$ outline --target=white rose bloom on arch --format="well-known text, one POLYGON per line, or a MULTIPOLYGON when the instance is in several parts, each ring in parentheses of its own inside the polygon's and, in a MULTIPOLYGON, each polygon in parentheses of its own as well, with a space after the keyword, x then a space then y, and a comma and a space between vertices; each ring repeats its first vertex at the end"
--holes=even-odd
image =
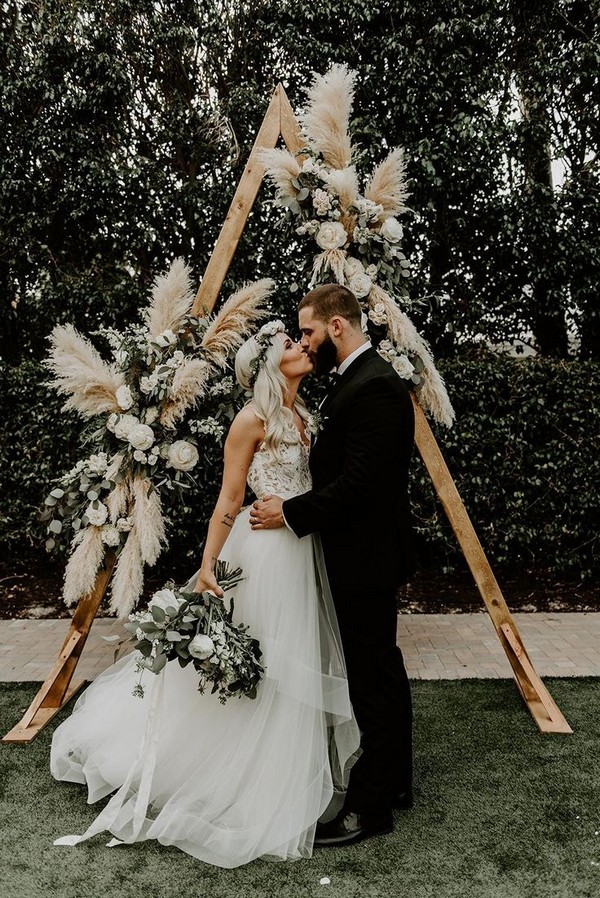
POLYGON ((357 299, 362 299, 368 295, 373 285, 370 277, 363 270, 363 274, 358 274, 351 278, 348 286, 350 291, 355 295, 357 299))
POLYGON ((392 362, 392 366, 398 375, 402 378, 406 379, 410 378, 415 370, 414 367, 406 355, 398 355, 392 362))
POLYGON ((137 423, 130 430, 128 436, 129 443, 134 449, 143 451, 151 447, 154 442, 154 433, 151 427, 146 424, 137 423))
POLYGON ((121 385, 116 392, 116 399, 120 409, 127 411, 133 404, 133 397, 130 388, 125 385, 121 385))
POLYGON ((128 440, 130 431, 134 427, 139 424, 139 419, 133 415, 126 414, 118 417, 120 418, 115 422, 113 431, 116 437, 122 440, 128 440))
POLYGON ((383 223, 380 229, 380 235, 391 243, 397 243, 403 238, 403 228, 399 221, 394 217, 388 217, 383 223))
POLYGON ((185 471, 189 471, 195 466, 199 459, 199 455, 195 446, 190 442, 183 440, 178 440, 171 444, 168 451, 167 465, 172 467, 177 470, 185 471))
POLYGON ((346 230, 340 222, 330 221, 322 223, 315 237, 318 246, 324 251, 342 248, 347 240, 346 230))

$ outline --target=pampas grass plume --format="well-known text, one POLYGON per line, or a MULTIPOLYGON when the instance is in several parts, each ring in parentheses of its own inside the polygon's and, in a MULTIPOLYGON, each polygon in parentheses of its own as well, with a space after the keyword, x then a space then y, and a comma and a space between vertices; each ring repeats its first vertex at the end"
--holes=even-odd
POLYGON ((407 210, 406 203, 409 195, 406 183, 406 165, 404 151, 400 148, 396 148, 387 156, 385 160, 376 167, 369 181, 365 191, 365 198, 383 207, 383 212, 380 217, 381 221, 407 210))
POLYGON ((165 531, 160 498, 156 489, 149 495, 150 479, 135 477, 131 486, 133 504, 132 514, 134 521, 134 529, 137 535, 141 559, 150 566, 155 563, 161 552, 162 544, 165 540, 165 531))
POLYGON ((266 278, 244 286, 227 300, 204 334, 202 346, 215 364, 221 368, 225 368, 229 356, 240 346, 254 324, 268 313, 262 306, 276 285, 272 279, 266 278))
POLYGON ((348 69, 346 65, 334 64, 324 75, 314 74, 312 84, 306 90, 309 102, 305 111, 300 117, 301 123, 310 143, 322 153, 325 164, 338 169, 345 169, 351 161, 352 149, 348 129, 354 94, 354 82, 356 74, 348 69))
POLYGON ((161 424, 166 427, 174 427, 176 422, 183 417, 186 411, 204 394, 211 369, 205 360, 197 358, 188 358, 176 369, 171 388, 171 395, 167 403, 163 407, 160 417, 161 424))
POLYGON ((100 414, 119 411, 119 407, 116 398, 116 391, 124 382, 123 375, 115 370, 103 360, 90 342, 79 334, 72 325, 56 326, 50 335, 51 349, 50 355, 45 363, 55 377, 48 385, 54 387, 59 393, 70 395, 62 410, 74 409, 84 417, 90 417, 100 414))
POLYGON ((105 551, 100 527, 89 526, 75 534, 71 544, 74 550, 66 566, 63 591, 63 597, 67 606, 71 606, 84 596, 91 592, 94 586, 98 570, 102 563, 105 551))
POLYGON ((176 333, 180 326, 182 319, 189 313, 194 297, 191 284, 190 270, 181 258, 176 258, 166 273, 156 278, 152 289, 152 299, 145 313, 146 322, 150 335, 155 338, 167 330, 171 330, 176 333))
POLYGON ((127 540, 119 557, 112 579, 112 586, 110 606, 110 610, 117 613, 120 619, 126 618, 132 611, 142 593, 144 580, 143 573, 143 561, 141 555, 139 538, 135 525, 129 532, 127 540))

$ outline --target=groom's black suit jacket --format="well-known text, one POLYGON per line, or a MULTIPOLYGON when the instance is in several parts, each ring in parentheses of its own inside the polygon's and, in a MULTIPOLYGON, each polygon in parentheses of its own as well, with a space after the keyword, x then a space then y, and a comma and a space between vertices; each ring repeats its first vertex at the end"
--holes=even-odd
POLYGON ((283 511, 287 523, 299 538, 317 531, 321 536, 328 575, 334 595, 344 590, 391 589, 403 583, 414 569, 408 493, 408 469, 414 441, 414 413, 408 389, 390 365, 371 346, 352 362, 329 393, 321 407, 321 427, 310 454, 310 465, 313 481, 313 490, 283 502, 283 511))

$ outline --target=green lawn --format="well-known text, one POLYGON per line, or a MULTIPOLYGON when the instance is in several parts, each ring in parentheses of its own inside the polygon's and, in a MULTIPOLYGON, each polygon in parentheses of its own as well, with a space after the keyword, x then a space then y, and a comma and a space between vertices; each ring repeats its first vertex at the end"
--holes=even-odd
MULTIPOLYGON (((522 705, 515 686, 509 681, 415 682, 417 803, 413 812, 397 814, 394 833, 350 848, 317 851, 312 860, 283 864, 260 861, 230 872, 204 865, 177 850, 150 843, 106 849, 108 838, 98 837, 73 849, 53 847, 55 837, 84 830, 98 809, 86 806, 83 787, 55 783, 47 768, 52 727, 29 746, 0 746, 0 898, 170 898, 259 896, 351 898, 539 898, 581 898, 600 895, 600 679, 560 679, 547 681, 553 694, 575 731, 574 736, 541 736, 522 705), (330 885, 320 885, 321 877, 330 877, 330 885)), ((0 685, 0 719, 3 733, 11 727, 34 695, 35 686, 19 684, 0 685)))

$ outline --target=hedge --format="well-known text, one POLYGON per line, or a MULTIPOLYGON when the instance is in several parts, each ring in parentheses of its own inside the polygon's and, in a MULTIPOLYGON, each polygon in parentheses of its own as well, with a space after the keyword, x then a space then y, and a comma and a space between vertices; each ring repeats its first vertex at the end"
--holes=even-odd
MULTIPOLYGON (((484 353, 440 364, 457 412, 457 421, 453 429, 434 428, 444 455, 479 536, 493 565, 543 568, 575 578, 590 579, 599 573, 599 516, 595 493, 600 477, 600 364, 593 362, 560 362, 533 358, 516 359, 484 353)), ((44 529, 38 518, 39 509, 54 479, 75 463, 82 451, 77 440, 81 425, 75 415, 60 413, 62 401, 43 385, 47 375, 39 362, 29 361, 12 368, 0 367, 0 389, 3 429, 0 439, 0 543, 7 560, 32 552, 43 555, 44 529)), ((192 566, 199 557, 202 539, 219 485, 220 447, 216 446, 203 480, 187 505, 172 509, 169 548, 158 563, 166 574, 192 566)), ((411 495, 422 564, 450 569, 460 563, 461 554, 418 455, 413 464, 411 495)))

